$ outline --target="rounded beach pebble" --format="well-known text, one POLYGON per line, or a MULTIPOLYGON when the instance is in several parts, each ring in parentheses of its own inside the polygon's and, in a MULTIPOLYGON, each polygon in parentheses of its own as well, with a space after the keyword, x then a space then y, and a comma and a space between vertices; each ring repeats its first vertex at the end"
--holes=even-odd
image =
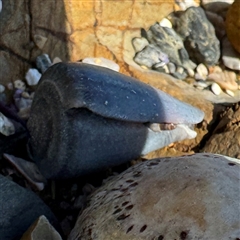
POLYGON ((229 239, 233 240, 240 239, 240 210, 239 205, 240 187, 240 161, 226 156, 211 154, 201 154, 169 158, 161 158, 143 162, 128 169, 124 172, 111 179, 103 186, 98 189, 90 198, 87 207, 78 218, 77 222, 68 239, 102 240, 109 239, 128 240, 151 239, 157 240, 162 239, 186 239, 190 240, 197 239, 205 240, 216 239, 229 239))

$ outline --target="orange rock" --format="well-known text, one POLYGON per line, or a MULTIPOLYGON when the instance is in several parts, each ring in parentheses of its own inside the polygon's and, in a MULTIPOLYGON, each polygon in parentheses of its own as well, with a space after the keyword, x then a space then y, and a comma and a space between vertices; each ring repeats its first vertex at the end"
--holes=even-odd
POLYGON ((240 26, 240 2, 239 0, 235 0, 233 4, 230 7, 227 13, 226 20, 226 30, 229 41, 230 41, 235 49, 240 53, 240 30, 239 32, 240 26))

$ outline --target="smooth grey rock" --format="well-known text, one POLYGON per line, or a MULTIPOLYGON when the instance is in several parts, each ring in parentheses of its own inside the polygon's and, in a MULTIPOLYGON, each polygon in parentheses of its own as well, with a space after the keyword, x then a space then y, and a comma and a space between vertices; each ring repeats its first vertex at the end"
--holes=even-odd
POLYGON ((199 239, 204 240, 223 239, 236 240, 240 238, 240 209, 239 205, 240 185, 240 160, 220 155, 214 154, 202 153, 179 157, 153 159, 139 164, 132 167, 111 179, 90 196, 87 206, 78 219, 73 230, 69 236, 68 240, 74 240, 81 239, 88 240, 93 239, 97 240, 114 239, 122 240, 163 239, 169 240, 176 239, 185 239, 192 240, 199 239))
POLYGON ((193 69, 197 66, 189 59, 189 55, 184 47, 182 40, 174 30, 170 28, 160 26, 157 22, 156 24, 152 25, 148 31, 147 32, 147 37, 150 43, 154 45, 163 52, 167 54, 170 61, 179 66, 182 66, 187 69, 189 69, 187 68, 193 69))
POLYGON ((135 51, 138 52, 143 50, 149 43, 147 39, 143 37, 136 37, 132 39, 132 44, 133 46, 135 51))
POLYGON ((147 66, 148 68, 152 68, 155 64, 161 63, 164 65, 169 62, 167 54, 166 54, 159 49, 154 46, 155 45, 149 44, 141 51, 135 54, 134 61, 140 65, 147 66))
POLYGON ((35 93, 30 116, 27 124, 30 135, 29 152, 43 175, 47 178, 69 178, 86 174, 126 162, 176 141, 195 137, 196 133, 185 124, 195 124, 202 121, 204 115, 202 111, 180 101, 163 92, 156 89, 135 79, 105 68, 83 63, 59 63, 50 67, 44 74, 35 93), (148 128, 147 123, 173 123, 177 124, 175 129, 155 132, 148 128))
POLYGON ((39 56, 36 59, 36 63, 37 67, 40 71, 43 74, 52 64, 52 63, 48 55, 49 54, 43 54, 39 56))
POLYGON ((173 27, 176 31, 184 40, 184 45, 187 50, 191 60, 198 64, 200 63, 204 63, 208 65, 213 65, 217 63, 219 59, 220 55, 220 45, 218 40, 215 34, 215 30, 211 23, 208 20, 202 8, 198 7, 190 7, 178 17, 176 17, 174 23, 173 27))
POLYGON ((231 69, 236 70, 240 70, 240 55, 232 46, 230 42, 226 36, 222 41, 222 60, 225 66, 231 69))
POLYGON ((0 176, 0 232, 1 240, 8 240, 19 239, 22 235, 37 218, 42 215, 45 215, 54 226, 57 226, 57 221, 55 217, 51 211, 45 203, 35 194, 29 190, 25 189, 1 175, 0 176))

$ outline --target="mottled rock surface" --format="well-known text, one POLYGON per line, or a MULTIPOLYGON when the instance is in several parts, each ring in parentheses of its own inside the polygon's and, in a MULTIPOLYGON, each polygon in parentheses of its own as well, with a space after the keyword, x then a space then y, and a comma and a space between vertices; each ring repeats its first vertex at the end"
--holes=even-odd
POLYGON ((240 2, 239 0, 235 0, 233 4, 230 7, 227 13, 226 20, 226 30, 229 41, 231 42, 236 51, 238 51, 239 54, 240 52, 240 43, 239 45, 240 33, 239 29, 240 27, 240 2))
POLYGON ((221 155, 205 154, 197 154, 189 156, 185 156, 177 158, 161 158, 141 163, 130 168, 110 180, 93 194, 89 200, 88 205, 79 217, 75 226, 68 239, 70 240, 79 239, 94 239, 98 240, 111 239, 127 240, 152 239, 228 239, 235 240, 240 237, 239 226, 240 222, 239 218, 240 210, 239 206, 240 182, 240 162, 236 159, 232 159, 221 155))
POLYGON ((168 55, 170 61, 178 65, 178 66, 182 66, 187 69, 192 69, 196 67, 196 66, 193 62, 189 60, 189 56, 185 48, 181 38, 176 33, 173 29, 165 27, 160 26, 157 22, 156 24, 152 25, 148 31, 147 32, 147 38, 150 43, 154 44, 156 48, 160 49, 163 52, 168 55))
POLYGON ((218 124, 214 130, 213 131, 210 138, 205 145, 205 147, 201 150, 204 152, 208 152, 221 154, 240 159, 240 104, 238 103, 237 103, 224 112, 221 116, 221 118, 218 124))
POLYGON ((28 228, 39 216, 44 215, 55 225, 56 224, 56 220, 51 211, 43 202, 39 197, 29 190, 23 188, 0 174, 0 228, 0 233, 1 239, 8 240, 16 239, 20 239, 22 235, 28 228))
POLYGON ((205 63, 209 65, 213 65, 217 63, 220 56, 220 45, 218 40, 215 34, 215 30, 211 23, 208 20, 202 8, 198 7, 190 7, 183 13, 178 17, 177 16, 178 13, 176 13, 176 17, 174 20, 174 25, 173 27, 176 31, 184 40, 184 44, 188 52, 191 59, 196 63, 205 63))

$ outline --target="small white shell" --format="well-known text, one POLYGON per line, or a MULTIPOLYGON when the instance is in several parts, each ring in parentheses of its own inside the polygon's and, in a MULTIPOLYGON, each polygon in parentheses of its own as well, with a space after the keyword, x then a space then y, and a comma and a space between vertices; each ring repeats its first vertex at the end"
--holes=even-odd
POLYGON ((0 84, 0 93, 3 93, 5 91, 5 87, 4 86, 0 84))
POLYGON ((24 91, 26 88, 26 87, 25 83, 21 80, 15 80, 14 83, 14 88, 16 89, 20 89, 24 91))
POLYGON ((1 133, 6 136, 9 136, 15 133, 15 128, 12 122, 7 118, 0 112, 0 133, 1 133))
POLYGON ((233 94, 235 93, 230 90, 226 89, 225 91, 229 96, 234 97, 235 94, 233 94))
POLYGON ((86 58, 81 61, 84 63, 86 63, 99 66, 101 67, 105 67, 113 70, 118 72, 120 68, 119 65, 112 61, 102 57, 98 57, 100 58, 86 58))
POLYGON ((52 64, 55 64, 61 62, 63 61, 58 57, 55 57, 53 60, 52 64))
POLYGON ((221 87, 216 83, 214 83, 211 85, 211 89, 212 91, 215 95, 219 95, 222 91, 221 87))
POLYGON ((36 69, 32 68, 30 68, 26 74, 26 76, 25 77, 27 82, 29 86, 37 85, 41 77, 41 73, 38 73, 40 72, 36 69))
POLYGON ((160 22, 159 25, 163 27, 165 27, 172 28, 172 24, 167 18, 163 18, 160 22))

